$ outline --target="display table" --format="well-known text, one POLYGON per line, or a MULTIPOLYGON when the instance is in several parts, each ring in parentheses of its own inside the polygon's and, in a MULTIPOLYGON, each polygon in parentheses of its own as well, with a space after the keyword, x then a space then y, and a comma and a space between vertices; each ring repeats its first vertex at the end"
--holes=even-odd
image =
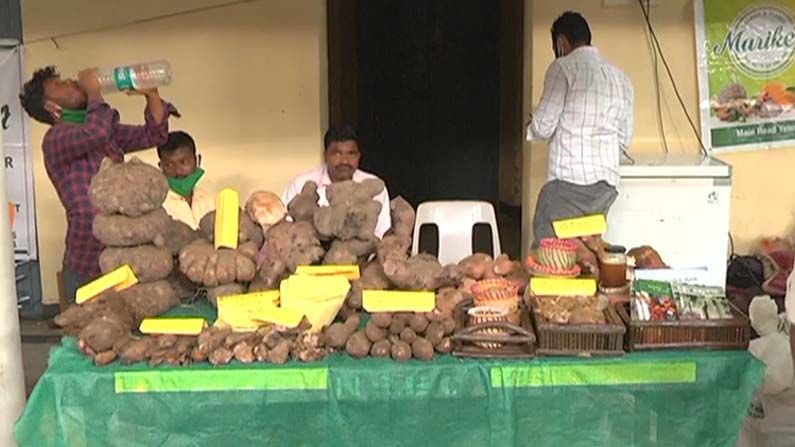
POLYGON ((66 337, 62 345, 51 352, 49 368, 38 383, 14 431, 19 447, 204 446, 514 446, 733 446, 754 389, 762 379, 763 365, 745 351, 680 351, 632 354, 616 359, 562 359, 540 358, 530 361, 476 361, 444 356, 432 361, 399 363, 381 359, 358 360, 337 354, 321 362, 309 364, 236 364, 214 368, 204 363, 185 368, 111 365, 99 369, 77 352, 74 340, 66 337))

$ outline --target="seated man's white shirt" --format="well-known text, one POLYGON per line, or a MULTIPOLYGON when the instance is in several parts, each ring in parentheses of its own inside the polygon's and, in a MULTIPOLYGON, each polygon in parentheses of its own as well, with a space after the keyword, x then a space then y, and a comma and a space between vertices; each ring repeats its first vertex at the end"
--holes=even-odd
MULTIPOLYGON (((305 183, 309 181, 314 181, 318 186, 319 206, 328 206, 328 201, 326 197, 326 188, 332 183, 325 165, 321 166, 298 176, 292 180, 284 191, 281 198, 285 206, 296 196, 300 193, 305 183)), ((381 238, 391 226, 391 220, 389 196, 386 186, 382 192, 374 198, 382 204, 375 231, 375 236, 381 238)), ((357 169, 353 175, 352 180, 358 182, 371 178, 378 178, 374 175, 357 169)))
POLYGON ((215 210, 216 192, 212 184, 206 180, 204 176, 196 184, 193 191, 191 204, 189 204, 186 198, 169 189, 166 199, 163 205, 166 211, 172 218, 183 222, 193 229, 198 229, 201 218, 208 213, 215 210))

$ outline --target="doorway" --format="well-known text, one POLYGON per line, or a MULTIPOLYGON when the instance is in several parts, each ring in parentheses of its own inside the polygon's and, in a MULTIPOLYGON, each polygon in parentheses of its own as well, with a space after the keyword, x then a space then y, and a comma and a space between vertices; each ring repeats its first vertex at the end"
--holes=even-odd
POLYGON ((482 200, 492 203, 498 211, 502 244, 506 252, 517 258, 519 254, 521 219, 522 53, 524 0, 328 0, 329 120, 331 125, 350 123, 358 129, 361 141, 362 168, 384 179, 392 197, 401 195, 414 205, 430 200, 482 200))

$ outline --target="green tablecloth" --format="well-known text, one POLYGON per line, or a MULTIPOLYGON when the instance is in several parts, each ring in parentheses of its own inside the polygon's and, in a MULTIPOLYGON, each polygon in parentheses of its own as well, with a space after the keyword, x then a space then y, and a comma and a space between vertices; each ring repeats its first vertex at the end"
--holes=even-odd
POLYGON ((76 351, 73 339, 65 339, 63 345, 52 351, 48 370, 36 387, 14 431, 19 447, 202 446, 511 446, 733 446, 752 393, 761 380, 764 366, 745 351, 680 351, 634 354, 619 359, 536 359, 532 361, 474 361, 445 356, 428 363, 415 361, 400 363, 378 359, 357 360, 337 354, 315 364, 253 365, 234 364, 218 368, 203 364, 182 368, 114 365, 98 369, 76 351))

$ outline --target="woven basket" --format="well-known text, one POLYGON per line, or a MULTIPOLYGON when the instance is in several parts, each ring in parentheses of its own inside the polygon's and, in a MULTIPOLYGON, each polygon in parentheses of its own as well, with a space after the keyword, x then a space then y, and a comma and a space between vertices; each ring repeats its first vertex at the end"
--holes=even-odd
POLYGON ((519 287, 515 282, 500 278, 477 281, 471 288, 471 292, 474 300, 475 307, 498 307, 508 309, 509 314, 515 313, 518 317, 519 297, 518 293, 519 287))
POLYGON ((570 270, 577 264, 577 246, 575 242, 570 240, 550 238, 540 240, 536 258, 538 263, 546 267, 551 267, 557 270, 570 270))
MULTIPOLYGON (((486 307, 473 307, 467 312, 468 316, 468 326, 474 326, 492 323, 503 323, 508 322, 508 310, 504 308, 486 307)), ((490 327, 475 331, 475 333, 485 335, 492 335, 499 336, 509 334, 506 329, 495 327, 490 327)), ((478 342, 476 345, 485 349, 498 349, 502 347, 503 343, 492 342, 488 343, 478 342)))

